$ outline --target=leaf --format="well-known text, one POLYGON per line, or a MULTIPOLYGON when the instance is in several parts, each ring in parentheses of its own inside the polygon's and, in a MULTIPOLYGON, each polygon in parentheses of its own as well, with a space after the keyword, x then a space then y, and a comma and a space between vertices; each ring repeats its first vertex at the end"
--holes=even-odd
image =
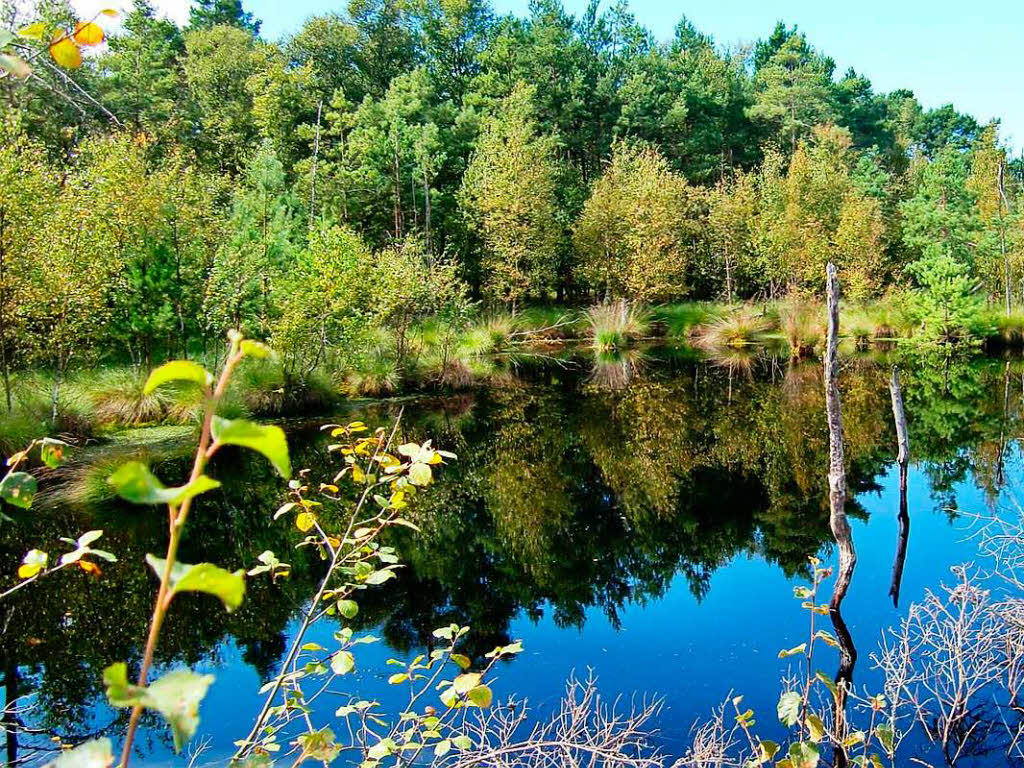
POLYGON ((22 563, 18 569, 17 574, 20 579, 28 579, 37 575, 41 570, 45 568, 48 562, 48 554, 38 549, 31 549, 23 558, 22 563))
POLYGON ((471 666, 471 662, 470 658, 462 654, 455 653, 451 654, 451 658, 462 670, 466 670, 471 666))
POLYGON ((40 451, 42 459, 46 466, 52 469, 59 467, 65 461, 64 448, 68 446, 65 442, 51 438, 45 438, 40 441, 41 447, 40 451))
POLYGON ((485 685, 479 685, 468 692, 468 697, 471 702, 482 708, 486 708, 491 705, 493 698, 493 694, 490 688, 485 685))
POLYGON ((793 768, 816 768, 819 762, 820 757, 818 747, 812 743, 806 742, 792 743, 788 752, 788 756, 793 768))
POLYGON ((49 47, 49 52, 54 61, 60 66, 66 69, 76 69, 81 67, 83 61, 80 48, 62 31, 56 32, 54 38, 49 47))
POLYGON ((7 72, 14 78, 25 79, 31 75, 32 71, 31 67, 21 57, 11 54, 0 54, 0 70, 7 72))
POLYGON ((879 741, 887 754, 891 755, 894 751, 895 739, 894 731, 891 725, 887 723, 880 723, 875 730, 879 741))
POLYGON ((342 650, 335 653, 331 658, 331 667, 334 674, 341 676, 347 674, 353 670, 355 666, 354 655, 349 651, 342 650))
POLYGON ((405 673, 398 673, 391 675, 388 679, 388 684, 400 684, 410 679, 409 674, 405 673))
POLYGON ((179 753, 184 745, 194 734, 199 722, 198 711, 199 705, 214 680, 214 675, 199 675, 187 669, 176 670, 167 674, 147 687, 141 687, 128 683, 126 666, 123 662, 111 665, 104 672, 103 677, 110 703, 116 707, 125 708, 139 705, 159 712, 171 726, 174 739, 175 750, 179 753))
MULTIPOLYGON (((307 757, 315 761, 322 762, 325 766, 332 762, 336 759, 342 748, 337 744, 335 735, 332 729, 327 726, 319 730, 301 734, 297 739, 298 744, 302 747, 302 756, 307 757)), ((298 762, 302 762, 301 756, 298 762)))
POLYGON ((367 576, 366 583, 370 585, 380 585, 392 578, 395 578, 395 573, 391 570, 377 570, 367 576))
POLYGON ((799 719, 802 699, 799 693, 792 691, 782 693, 777 706, 777 712, 779 720, 788 727, 794 726, 799 719))
POLYGON ((452 745, 461 750, 469 750, 473 745, 471 739, 465 735, 461 735, 452 739, 452 745))
POLYGON ((0 479, 0 499, 16 507, 27 509, 31 508, 33 501, 38 489, 38 483, 32 475, 24 472, 13 472, 0 479))
POLYGON ((44 768, 107 768, 112 765, 114 758, 112 751, 112 744, 108 737, 89 741, 61 754, 54 760, 44 765, 44 768))
POLYGON ((296 518, 296 526, 301 532, 305 533, 312 529, 316 522, 316 516, 310 512, 301 512, 296 518))
POLYGON ((92 543, 101 538, 103 534, 103 530, 94 530, 86 532, 79 537, 76 542, 79 547, 85 548, 89 547, 92 543))
POLYGON ((270 462, 282 477, 288 479, 291 475, 291 467, 285 434, 279 427, 260 425, 243 420, 229 420, 214 415, 212 426, 212 435, 216 443, 224 445, 235 445, 259 452, 270 462))
POLYGON ((212 375, 201 366, 193 361, 177 360, 166 363, 151 372, 144 387, 143 393, 149 395, 158 388, 170 382, 183 381, 197 384, 201 386, 209 386, 213 380, 212 375))
MULTIPOLYGON (((183 592, 200 592, 213 595, 221 599, 227 611, 231 612, 239 607, 243 601, 245 589, 244 569, 231 572, 209 563, 202 563, 193 565, 177 562, 172 567, 170 578, 170 591, 171 595, 183 592)), ((146 560, 159 578, 162 578, 166 565, 166 560, 158 558, 151 554, 147 554, 146 560)))
POLYGON ((338 611, 345 619, 350 619, 356 616, 358 612, 358 605, 355 601, 348 599, 344 599, 337 602, 338 611))
POLYGON ((771 761, 779 751, 780 747, 776 742, 768 740, 761 740, 758 746, 758 750, 760 757, 763 762, 771 761))
POLYGON ((450 751, 451 747, 451 740, 447 739, 443 739, 435 744, 434 749, 434 756, 438 758, 442 757, 450 751))
POLYGON ((134 504, 147 505, 167 505, 178 506, 186 500, 220 487, 220 483, 205 475, 201 475, 194 481, 182 487, 167 487, 141 462, 133 461, 122 465, 108 480, 120 497, 134 504))
POLYGON ((466 673, 455 678, 452 685, 455 691, 460 694, 466 694, 480 683, 481 677, 480 673, 466 673))
POLYGON ((781 659, 796 655, 805 654, 806 652, 806 643, 801 643, 801 644, 792 648, 783 650, 779 652, 778 657, 781 659))
POLYGON ((823 723, 819 716, 813 713, 809 713, 806 719, 811 741, 818 744, 824 736, 825 732, 825 728, 823 723))
POLYGON ((417 463, 411 466, 409 470, 409 480, 413 485, 420 486, 426 486, 430 484, 432 480, 432 470, 427 464, 417 463))
POLYGON ((103 29, 98 25, 93 22, 80 22, 76 27, 71 39, 80 46, 93 46, 101 44, 105 39, 105 34, 103 29))
POLYGON ((17 34, 22 38, 42 41, 46 36, 47 31, 45 23, 41 21, 37 21, 20 29, 17 34))

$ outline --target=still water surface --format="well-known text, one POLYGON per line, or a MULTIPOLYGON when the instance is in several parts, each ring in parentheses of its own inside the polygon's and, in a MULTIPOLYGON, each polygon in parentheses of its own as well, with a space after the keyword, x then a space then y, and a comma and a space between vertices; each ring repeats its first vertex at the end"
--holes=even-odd
MULTIPOLYGON (((806 639, 806 617, 791 589, 805 581, 808 555, 832 559, 826 496, 827 441, 820 367, 757 355, 707 361, 685 351, 653 350, 623 360, 520 358, 490 384, 470 393, 358 407, 340 417, 385 424, 403 408, 403 439, 427 439, 460 456, 413 511, 424 532, 397 531, 392 540, 406 565, 399 578, 366 595, 355 624, 387 641, 361 650, 352 689, 388 701, 386 658, 407 656, 426 643, 432 629, 454 621, 472 627, 470 651, 480 653, 521 638, 526 652, 501 668, 495 691, 527 698, 540 712, 556 703, 567 675, 594 672, 603 694, 659 693, 665 697, 660 742, 670 754, 683 752, 691 726, 732 693, 742 693, 769 729, 786 665, 777 653, 806 639)), ((950 578, 950 566, 977 558, 970 515, 1013 504, 1024 470, 1017 440, 1024 371, 1019 363, 996 360, 904 362, 902 378, 910 429, 912 463, 909 482, 910 536, 898 607, 890 596, 899 502, 888 378, 891 360, 852 356, 843 363, 843 400, 853 531, 860 561, 843 612, 859 653, 854 683, 879 690, 870 657, 882 632, 905 614, 906 606, 950 578)), ((87 450, 42 511, 0 528, 2 571, 9 574, 30 545, 60 551, 56 537, 104 528, 103 545, 121 558, 96 581, 78 573, 56 575, 0 606, 7 697, 31 694, 24 720, 40 733, 20 736, 18 757, 30 757, 55 734, 73 742, 108 731, 117 741, 124 717, 103 705, 100 670, 116 660, 137 661, 155 587, 142 555, 163 550, 163 513, 81 498, 118 458, 118 448, 87 450)), ((211 473, 226 484, 198 505, 182 555, 187 562, 212 561, 228 568, 249 567, 266 548, 296 566, 288 581, 250 580, 245 606, 230 616, 204 595, 178 599, 158 653, 162 667, 188 664, 218 677, 203 705, 197 742, 207 742, 203 763, 225 758, 258 709, 257 689, 277 668, 303 598, 310 594, 318 563, 292 548, 300 536, 285 520, 271 521, 285 491, 263 462, 240 454, 219 458, 211 473)), ((334 475, 318 425, 321 420, 290 424, 295 466, 311 467, 314 479, 334 475)), ((152 442, 142 453, 168 482, 184 471, 187 440, 152 442)), ((139 744, 148 764, 177 764, 163 728, 153 721, 139 744)), ((313 719, 329 725, 340 700, 327 698, 313 719)), ((336 624, 323 624, 312 638, 329 647, 336 624)), ((834 672, 837 654, 826 649, 820 665, 834 672)))

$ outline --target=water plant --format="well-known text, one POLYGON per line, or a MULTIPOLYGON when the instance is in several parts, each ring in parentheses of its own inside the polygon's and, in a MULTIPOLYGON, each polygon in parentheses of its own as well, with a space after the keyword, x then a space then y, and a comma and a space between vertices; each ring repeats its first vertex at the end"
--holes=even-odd
POLYGON ((697 340, 700 345, 707 348, 741 347, 757 343, 772 329, 772 323, 765 311, 747 303, 733 309, 725 311, 696 330, 697 340))
POLYGON ((602 353, 625 348, 631 341, 645 336, 650 330, 650 314, 644 306, 622 299, 596 305, 586 310, 585 317, 594 348, 602 353))

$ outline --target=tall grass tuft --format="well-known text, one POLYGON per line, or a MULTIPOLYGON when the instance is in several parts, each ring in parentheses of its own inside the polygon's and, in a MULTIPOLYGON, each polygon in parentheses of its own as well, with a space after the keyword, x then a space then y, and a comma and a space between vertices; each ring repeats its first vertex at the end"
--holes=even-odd
MULTIPOLYGON (((75 387, 91 405, 96 425, 103 427, 135 427, 160 424, 169 420, 170 413, 177 400, 174 393, 167 387, 148 394, 143 391, 147 375, 130 368, 121 368, 102 371, 77 381, 75 387)), ((183 415, 176 411, 175 416, 183 415)))
POLYGON ((736 348, 758 343, 764 340, 764 336, 772 329, 772 322, 765 312, 750 305, 744 304, 713 319, 696 330, 697 343, 702 347, 711 349, 736 348))
POLYGON ((778 310, 780 331, 789 346, 790 354, 793 358, 799 358, 812 353, 825 340, 824 307, 808 302, 795 300, 780 305, 778 310))
POLYGON ((1024 309, 1017 308, 1009 316, 1001 312, 994 320, 997 331, 998 337, 1004 345, 1017 347, 1024 346, 1024 309))
POLYGON ((593 347, 600 352, 609 352, 626 348, 630 341, 648 335, 651 323, 649 310, 639 305, 632 304, 625 300, 618 300, 613 302, 596 305, 587 310, 585 318, 589 326, 593 347))

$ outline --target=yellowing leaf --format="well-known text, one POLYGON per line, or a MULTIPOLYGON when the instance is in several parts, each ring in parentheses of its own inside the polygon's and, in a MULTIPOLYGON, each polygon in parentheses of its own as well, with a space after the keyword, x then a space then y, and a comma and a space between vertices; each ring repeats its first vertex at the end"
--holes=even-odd
POLYGON ((416 463, 411 466, 409 470, 409 480, 413 485, 420 486, 426 486, 430 484, 432 480, 432 472, 429 465, 422 463, 416 463))
POLYGON ((32 71, 28 64, 20 57, 8 54, 0 54, 0 70, 8 73, 13 77, 20 79, 25 79, 31 75, 32 71))
POLYGON ((68 751, 62 753, 51 762, 46 764, 43 768, 108 768, 113 764, 112 744, 109 738, 104 738, 86 742, 68 751))
POLYGON ((48 560, 48 553, 37 549, 31 549, 24 557, 17 573, 19 578, 26 579, 31 578, 38 574, 47 564, 48 560))
POLYGON ((354 669, 355 663, 353 654, 349 651, 339 651, 331 657, 331 667, 334 674, 341 676, 349 673, 354 669))
POLYGON ((100 11, 99 13, 106 16, 111 17, 116 17, 119 15, 119 11, 115 9, 107 8, 100 11))
POLYGON ((303 533, 307 532, 312 529, 316 521, 316 516, 310 512, 301 512, 296 519, 296 527, 303 533))
POLYGON ((37 21, 17 31, 19 36, 27 39, 42 40, 46 37, 46 24, 40 21, 37 21))
POLYGON ((468 698, 472 703, 481 708, 487 708, 492 704, 493 696, 491 689, 485 685, 480 685, 469 691, 468 698))
POLYGON ((75 43, 81 46, 92 46, 97 45, 103 42, 105 38, 105 34, 102 28, 98 25, 92 22, 82 22, 77 25, 72 37, 75 43))
POLYGON ((49 52, 54 61, 60 66, 66 69, 75 69, 80 68, 83 62, 81 51, 76 43, 72 40, 63 31, 56 34, 54 40, 49 47, 49 52))

